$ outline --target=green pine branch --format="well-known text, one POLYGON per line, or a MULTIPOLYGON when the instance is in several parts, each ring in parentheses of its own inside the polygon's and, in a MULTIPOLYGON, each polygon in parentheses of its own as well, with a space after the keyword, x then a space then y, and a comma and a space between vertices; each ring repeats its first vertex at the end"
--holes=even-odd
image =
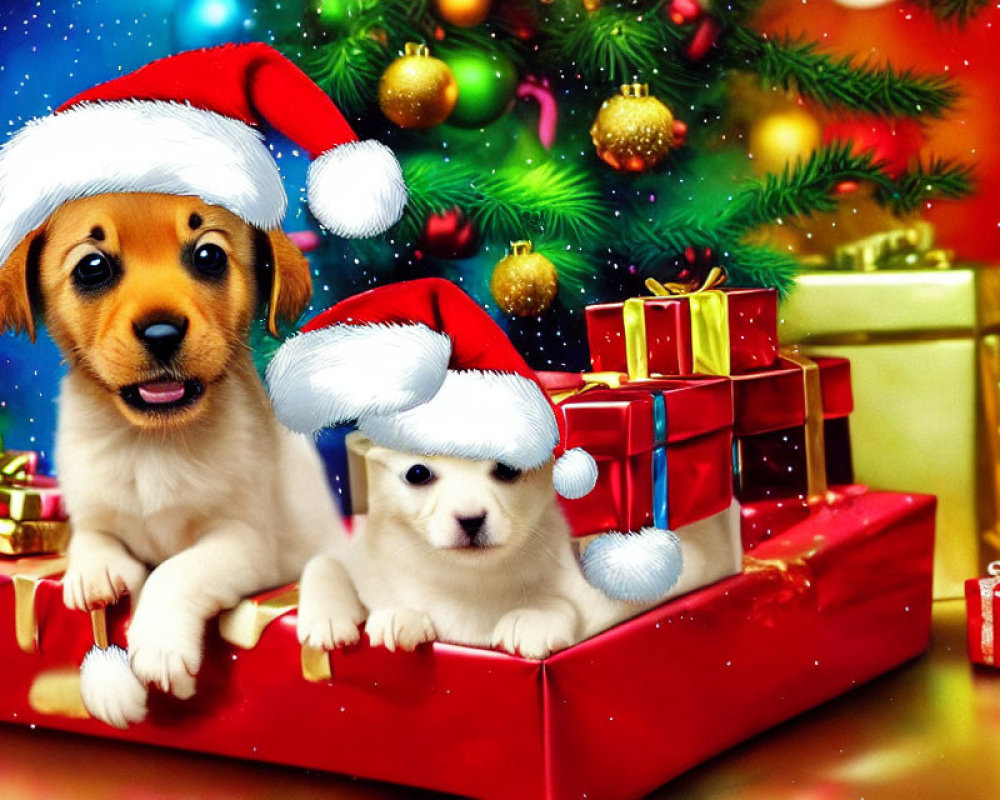
POLYGON ((691 67, 680 59, 678 55, 687 32, 669 22, 654 3, 603 5, 590 13, 584 10, 579 0, 543 5, 539 29, 543 42, 541 57, 553 74, 578 72, 592 87, 614 87, 622 83, 639 82, 649 83, 653 93, 665 100, 675 103, 702 84, 692 73, 691 67))
POLYGON ((926 165, 922 162, 901 175, 892 182, 878 188, 875 198, 898 214, 910 213, 917 210, 928 200, 938 197, 957 199, 970 194, 973 188, 971 167, 957 162, 941 159, 933 159, 926 165))
POLYGON ((990 4, 990 0, 915 0, 918 4, 929 11, 940 20, 947 22, 955 22, 960 25, 964 25, 969 20, 990 4))
POLYGON ((727 62, 732 68, 755 73, 768 84, 796 91, 805 97, 827 107, 845 107, 856 111, 897 116, 918 117, 924 116, 941 117, 958 98, 958 92, 953 83, 943 76, 918 74, 910 70, 897 71, 890 66, 883 68, 866 65, 855 65, 849 57, 837 59, 819 52, 815 43, 783 37, 772 39, 743 27, 731 29, 726 42, 727 62))
POLYGON ((363 112, 374 100, 375 88, 389 60, 389 55, 381 43, 367 34, 344 36, 320 45, 314 50, 300 53, 297 60, 299 65, 323 90, 327 92, 345 114, 355 114, 363 112))
POLYGON ((845 181, 871 181, 881 188, 890 189, 894 184, 885 174, 880 163, 875 162, 870 152, 853 154, 851 142, 835 142, 813 152, 808 159, 786 166, 781 174, 768 174, 762 181, 749 184, 738 191, 725 213, 727 220, 733 227, 744 231, 762 224, 771 223, 786 217, 833 211, 836 207, 836 200, 832 192, 836 185, 845 181))

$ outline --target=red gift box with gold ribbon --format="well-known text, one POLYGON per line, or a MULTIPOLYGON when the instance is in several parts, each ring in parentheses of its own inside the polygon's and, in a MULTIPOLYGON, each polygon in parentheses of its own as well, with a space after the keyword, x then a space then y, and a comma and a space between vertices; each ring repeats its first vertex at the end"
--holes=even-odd
POLYGON ((968 649, 970 661, 977 664, 994 667, 998 667, 998 635, 997 624, 1000 619, 1000 610, 997 605, 997 597, 1000 592, 1000 561, 993 561, 988 566, 989 577, 966 580, 965 588, 967 615, 968 649))
POLYGON ((699 288, 648 280, 647 285, 655 296, 630 298, 622 302, 591 305, 585 311, 591 359, 593 370, 627 373, 635 379, 656 374, 678 376, 697 374, 729 375, 772 366, 778 357, 777 316, 777 291, 772 289, 716 289, 725 278, 717 267, 699 288))
MULTIPOLYGON (((930 625, 934 499, 924 496, 857 491, 810 507, 807 517, 758 547, 743 574, 683 596, 539 663, 496 652, 438 643, 409 654, 362 646, 332 655, 332 680, 305 681, 295 631, 294 594, 278 591, 247 601, 209 630, 197 695, 186 702, 154 694, 147 720, 121 732, 89 718, 80 706, 75 670, 93 641, 89 616, 64 609, 58 579, 41 575, 59 570, 55 559, 0 562, 0 664, 0 717, 3 721, 331 771, 473 797, 522 800, 638 797, 713 755, 918 655, 927 647, 930 625)), ((125 643, 124 610, 109 613, 111 641, 125 643)), ((763 512, 781 517, 780 507, 763 512)))
POLYGON ((583 498, 562 501, 562 506, 575 536, 617 530, 634 531, 649 526, 674 530, 726 510, 733 499, 730 474, 731 432, 733 413, 731 388, 725 378, 648 380, 641 383, 626 383, 614 388, 600 388, 601 379, 617 385, 619 376, 539 372, 540 381, 557 402, 557 412, 563 414, 566 424, 566 448, 581 447, 593 456, 599 468, 596 488, 583 498))
POLYGON ((853 409, 849 363, 846 359, 830 357, 806 358, 791 349, 785 349, 775 368, 731 376, 734 401, 734 491, 740 502, 823 495, 829 485, 850 484, 853 479, 851 463, 848 417, 853 409))

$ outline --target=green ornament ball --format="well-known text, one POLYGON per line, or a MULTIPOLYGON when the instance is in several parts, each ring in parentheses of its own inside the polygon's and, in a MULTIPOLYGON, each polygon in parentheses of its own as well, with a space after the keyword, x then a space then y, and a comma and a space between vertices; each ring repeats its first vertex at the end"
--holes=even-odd
POLYGON ((351 0, 312 0, 311 4, 314 8, 323 27, 329 29, 335 29, 346 28, 350 20, 352 10, 357 5, 351 0))
POLYGON ((516 90, 518 79, 516 67, 506 55, 497 52, 463 51, 444 54, 440 56, 450 68, 458 86, 458 100, 448 120, 449 124, 473 128, 483 126, 499 118, 506 110, 516 90))

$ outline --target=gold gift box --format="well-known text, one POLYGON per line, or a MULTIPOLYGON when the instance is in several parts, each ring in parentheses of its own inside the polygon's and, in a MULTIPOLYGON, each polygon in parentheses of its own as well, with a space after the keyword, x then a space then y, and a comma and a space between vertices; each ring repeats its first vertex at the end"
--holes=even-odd
POLYGON ((937 543, 935 555, 934 597, 962 597, 964 580, 984 573, 985 565, 1000 553, 1000 434, 998 412, 1000 392, 1000 268, 970 268, 893 270, 866 272, 827 269, 802 273, 793 292, 779 312, 779 337, 782 343, 801 343, 806 354, 846 356, 851 362, 855 409, 851 419, 851 441, 857 481, 878 489, 930 493, 938 496, 937 543))

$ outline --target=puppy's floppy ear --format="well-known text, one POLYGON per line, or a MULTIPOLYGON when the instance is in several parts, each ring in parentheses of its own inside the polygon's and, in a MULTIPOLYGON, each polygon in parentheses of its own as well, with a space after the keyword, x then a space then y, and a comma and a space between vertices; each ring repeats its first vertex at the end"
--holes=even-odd
POLYGON ((278 336, 277 321, 279 317, 288 322, 294 323, 306 308, 311 297, 311 283, 309 261, 281 230, 273 230, 266 233, 270 249, 271 276, 267 316, 267 330, 274 336, 278 336))
POLYGON ((44 235, 41 227, 26 236, 0 268, 0 332, 9 331, 26 332, 34 343, 35 337, 33 303, 37 302, 37 275, 38 263, 44 241, 44 235))

